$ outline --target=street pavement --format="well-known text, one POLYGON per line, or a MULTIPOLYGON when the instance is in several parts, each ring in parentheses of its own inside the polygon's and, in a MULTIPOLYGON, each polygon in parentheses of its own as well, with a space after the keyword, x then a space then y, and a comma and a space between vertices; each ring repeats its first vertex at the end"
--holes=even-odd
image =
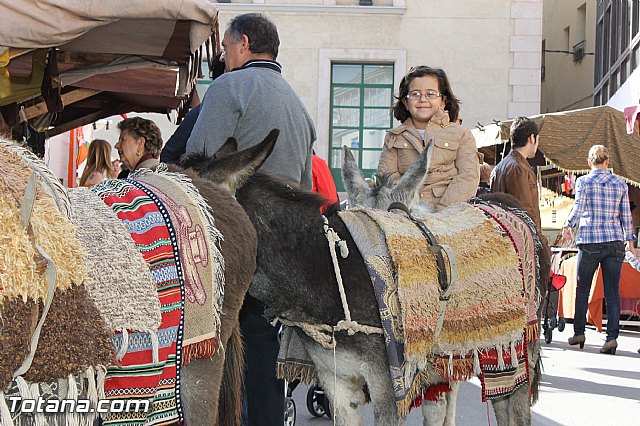
MULTIPOLYGON (((624 327, 620 334, 616 356, 600 354, 599 350, 606 336, 592 328, 586 330, 586 343, 584 349, 569 346, 567 340, 573 333, 572 324, 568 324, 562 333, 556 329, 553 333, 553 340, 549 345, 543 342, 543 372, 539 400, 532 410, 532 425, 554 426, 559 425, 619 425, 640 426, 640 355, 637 351, 640 346, 640 327, 624 327)), ((461 385, 457 407, 456 426, 497 425, 491 405, 481 403, 481 391, 479 379, 475 378, 461 385)), ((320 426, 331 425, 332 421, 328 417, 319 418, 313 417, 306 408, 307 385, 300 385, 293 392, 297 410, 296 426, 320 426)), ((406 419, 406 426, 422 426, 421 410, 415 408, 406 419)), ((365 408, 364 425, 373 425, 372 407, 368 404, 365 408)))

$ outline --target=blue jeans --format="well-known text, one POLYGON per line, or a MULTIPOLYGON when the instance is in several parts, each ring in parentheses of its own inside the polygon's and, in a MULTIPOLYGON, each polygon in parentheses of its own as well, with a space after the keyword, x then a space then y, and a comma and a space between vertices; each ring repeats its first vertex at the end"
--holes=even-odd
POLYGON ((622 264, 625 252, 623 241, 613 241, 604 243, 582 244, 578 245, 577 282, 574 322, 574 335, 584 335, 589 295, 594 275, 599 265, 601 265, 607 314, 607 341, 617 339, 619 332, 620 310, 619 282, 622 264))

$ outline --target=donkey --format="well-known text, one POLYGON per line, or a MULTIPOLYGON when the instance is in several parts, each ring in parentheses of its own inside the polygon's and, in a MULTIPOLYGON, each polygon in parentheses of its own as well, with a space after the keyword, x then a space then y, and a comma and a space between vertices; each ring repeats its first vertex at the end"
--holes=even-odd
MULTIPOLYGON (((228 425, 241 423, 241 390, 244 367, 244 357, 238 315, 256 268, 257 238, 255 230, 246 213, 226 187, 222 187, 199 177, 195 172, 175 166, 170 166, 170 171, 184 173, 189 177, 214 212, 216 226, 224 238, 220 243, 220 249, 225 261, 225 287, 219 339, 222 349, 217 351, 210 359, 195 359, 181 369, 182 398, 185 419, 188 424, 228 425)), ((266 149, 242 163, 242 173, 234 175, 234 181, 241 184, 245 178, 262 164, 271 151, 266 149)), ((31 166, 35 171, 36 167, 42 180, 58 181, 40 160, 23 149, 15 148, 31 166)), ((0 148, 16 146, 9 141, 0 138, 0 148)), ((58 185, 60 195, 66 191, 58 185)))
MULTIPOLYGON (((267 316, 276 317, 301 325, 316 324, 334 325, 345 319, 332 260, 319 209, 324 200, 315 194, 299 190, 286 182, 259 172, 247 179, 244 185, 235 185, 235 172, 240 167, 233 165, 248 153, 243 151, 218 160, 195 156, 186 159, 185 165, 192 168, 201 176, 236 191, 236 197, 256 229, 258 240, 257 268, 249 293, 268 306, 267 316)), ((339 425, 362 425, 362 406, 368 398, 363 389, 366 384, 373 405, 375 424, 380 425, 393 425, 402 422, 396 410, 393 385, 389 373, 384 337, 380 334, 334 332, 330 337, 335 343, 334 349, 327 349, 296 327, 295 331, 316 366, 318 378, 328 395, 339 425)), ((329 225, 345 242, 349 255, 338 260, 352 319, 365 328, 379 328, 381 321, 367 268, 345 224, 337 214, 337 205, 329 208, 325 213, 329 225)), ((529 423, 530 419, 528 394, 526 401, 498 403, 494 405, 500 424, 529 423)), ((396 188, 414 199, 426 172, 428 158, 425 154, 402 179, 396 188)), ((273 131, 264 141, 249 149, 255 153, 271 150, 276 138, 273 131)), ((447 423, 453 422, 455 412, 452 404, 447 410, 447 423)), ((406 198, 396 199, 391 194, 389 199, 408 202, 406 198)), ((430 377, 438 378, 435 371, 428 371, 430 377)), ((373 188, 374 193, 383 189, 373 188)))
MULTIPOLYGON (((372 208, 385 209, 395 202, 411 206, 413 210, 431 213, 435 210, 433 206, 419 201, 419 194, 430 163, 432 146, 430 145, 396 185, 388 175, 380 176, 372 186, 366 181, 347 145, 343 147, 343 164, 342 173, 350 205, 358 205, 372 208)), ((510 397, 491 400, 498 424, 531 424, 530 405, 538 400, 538 390, 541 377, 541 362, 540 355, 541 347, 538 339, 528 343, 530 377, 532 382, 530 399, 527 387, 519 387, 510 397)), ((452 392, 434 403, 430 401, 423 401, 422 409, 426 424, 455 424, 455 402, 459 386, 452 386, 452 392)), ((537 249, 539 265, 537 288, 538 294, 544 294, 543 277, 547 277, 550 269, 550 258, 547 250, 542 243, 537 249)), ((523 207, 517 199, 505 193, 491 193, 482 195, 474 201, 482 200, 511 207, 524 211, 523 207)), ((543 307, 539 300, 536 309, 539 324, 543 307)))

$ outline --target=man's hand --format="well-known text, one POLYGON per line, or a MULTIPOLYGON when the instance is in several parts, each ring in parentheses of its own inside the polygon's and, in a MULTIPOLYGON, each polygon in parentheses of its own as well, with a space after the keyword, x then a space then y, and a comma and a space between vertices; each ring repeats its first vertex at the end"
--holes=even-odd
POLYGON ((562 236, 565 241, 572 241, 573 239, 573 234, 572 229, 566 226, 562 228, 562 236))

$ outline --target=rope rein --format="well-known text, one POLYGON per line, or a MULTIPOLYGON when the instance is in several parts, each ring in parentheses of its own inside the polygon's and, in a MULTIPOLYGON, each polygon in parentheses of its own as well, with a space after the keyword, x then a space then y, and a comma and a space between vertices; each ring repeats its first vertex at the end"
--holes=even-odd
POLYGON ((349 254, 349 252, 346 241, 341 239, 334 229, 330 227, 327 218, 323 215, 324 223, 324 232, 329 244, 329 248, 343 308, 345 319, 340 321, 334 326, 323 324, 314 324, 303 322, 291 321, 281 318, 276 319, 287 326, 296 326, 300 328, 310 337, 320 344, 326 349, 335 349, 336 342, 334 336, 334 332, 346 331, 349 335, 353 335, 358 332, 369 334, 383 334, 383 329, 379 327, 364 325, 352 320, 338 262, 336 246, 340 248, 340 254, 342 258, 346 258, 349 254))
POLYGON ((346 321, 351 322, 351 316, 342 279, 336 252, 336 245, 340 246, 340 251, 342 258, 346 258, 349 253, 346 241, 342 240, 335 231, 334 229, 329 227, 328 219, 323 214, 324 225, 323 223, 324 232, 329 244, 329 249, 330 251, 342 304, 343 310, 345 315, 346 321))

